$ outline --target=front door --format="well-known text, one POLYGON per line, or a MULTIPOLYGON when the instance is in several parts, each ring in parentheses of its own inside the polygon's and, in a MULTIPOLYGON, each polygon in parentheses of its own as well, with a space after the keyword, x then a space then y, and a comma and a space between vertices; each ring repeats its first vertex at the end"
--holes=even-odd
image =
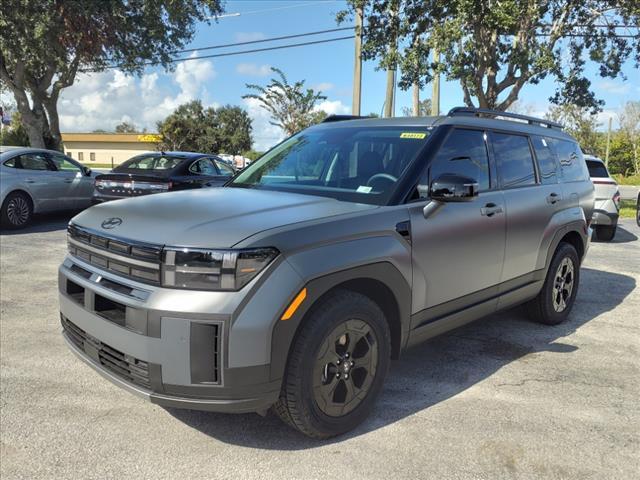
POLYGON ((455 128, 451 131, 419 183, 427 185, 442 174, 448 173, 461 175, 477 180, 480 194, 471 201, 442 203, 436 210, 425 218, 423 208, 430 200, 419 202, 410 208, 414 273, 413 304, 413 313, 422 312, 420 323, 424 323, 496 297, 504 260, 505 238, 505 214, 503 194, 497 188, 497 182, 491 173, 488 155, 486 133, 480 130, 455 128))
POLYGON ((87 176, 84 172, 81 166, 64 155, 52 153, 49 157, 57 169, 57 180, 62 186, 64 193, 65 208, 74 209, 81 209, 90 206, 94 185, 94 180, 91 176, 87 176))

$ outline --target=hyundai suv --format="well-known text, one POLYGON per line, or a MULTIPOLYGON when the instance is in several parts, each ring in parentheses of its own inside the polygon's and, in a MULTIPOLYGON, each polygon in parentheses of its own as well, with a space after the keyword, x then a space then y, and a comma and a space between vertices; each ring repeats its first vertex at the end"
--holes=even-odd
POLYGON ((270 408, 287 423, 310 437, 327 438, 349 431, 366 418, 382 388, 389 365, 406 348, 494 312, 525 303, 533 320, 553 326, 567 319, 578 291, 581 264, 589 245, 595 192, 579 145, 554 122, 480 109, 458 108, 441 117, 371 119, 332 117, 283 141, 220 189, 201 189, 127 199, 98 205, 73 218, 68 229, 68 254, 59 270, 60 309, 63 335, 72 351, 112 382, 159 405, 222 412, 267 412, 270 408))
POLYGON ((594 230, 595 237, 599 240, 604 241, 611 241, 615 236, 619 217, 620 201, 620 194, 617 182, 611 177, 605 164, 602 160, 594 156, 589 155, 585 155, 585 157, 591 180, 595 188, 595 200, 594 211, 591 225, 594 230))

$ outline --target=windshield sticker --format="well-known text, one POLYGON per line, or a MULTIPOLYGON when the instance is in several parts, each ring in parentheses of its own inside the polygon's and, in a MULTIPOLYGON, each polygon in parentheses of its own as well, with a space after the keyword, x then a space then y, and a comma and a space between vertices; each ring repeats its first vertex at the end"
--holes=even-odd
POLYGON ((426 138, 426 133, 418 132, 402 132, 400 136, 400 138, 407 139, 422 139, 426 138))
POLYGON ((370 186, 359 186, 356 191, 359 193, 370 193, 372 189, 372 187, 370 186))

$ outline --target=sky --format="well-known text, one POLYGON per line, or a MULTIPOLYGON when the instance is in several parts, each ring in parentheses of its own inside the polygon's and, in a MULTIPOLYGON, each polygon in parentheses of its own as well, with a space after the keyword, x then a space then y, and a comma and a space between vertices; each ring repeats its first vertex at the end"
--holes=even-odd
MULTIPOLYGON (((156 122, 163 119, 179 105, 198 98, 207 106, 242 105, 253 119, 254 149, 262 152, 285 137, 278 128, 270 124, 268 114, 253 100, 241 98, 248 92, 247 83, 267 84, 271 76, 270 66, 277 67, 284 71, 290 82, 305 80, 305 85, 321 91, 328 97, 318 107, 331 114, 351 113, 354 54, 353 39, 336 42, 234 56, 194 60, 174 64, 174 70, 168 72, 158 67, 148 67, 141 76, 128 76, 117 70, 79 75, 74 85, 62 92, 59 107, 62 132, 84 132, 100 129, 111 131, 121 121, 128 121, 151 131, 156 131, 156 122)), ((336 28, 335 14, 346 6, 344 0, 228 0, 226 4, 226 16, 211 24, 199 23, 194 39, 187 48, 201 49, 206 46, 248 41, 336 28)), ((615 118, 625 101, 640 99, 640 71, 629 61, 623 69, 628 79, 602 79, 597 74, 597 65, 587 64, 587 70, 597 96, 605 101, 604 111, 599 115, 603 126, 611 116, 615 118)), ((362 114, 373 112, 380 114, 383 106, 387 73, 376 69, 376 62, 365 62, 363 66, 362 95, 362 114)), ((520 93, 520 105, 532 115, 543 115, 549 106, 548 98, 555 90, 554 80, 548 79, 537 85, 526 85, 520 93)), ((347 36, 349 32, 343 31, 314 36, 226 49, 192 52, 193 56, 347 36)), ((464 105, 459 83, 443 81, 441 88, 441 110, 445 112, 455 106, 464 105)), ((411 92, 397 89, 396 114, 400 115, 403 107, 411 107, 411 92)), ((421 98, 430 97, 431 87, 427 86, 421 93, 421 98)))

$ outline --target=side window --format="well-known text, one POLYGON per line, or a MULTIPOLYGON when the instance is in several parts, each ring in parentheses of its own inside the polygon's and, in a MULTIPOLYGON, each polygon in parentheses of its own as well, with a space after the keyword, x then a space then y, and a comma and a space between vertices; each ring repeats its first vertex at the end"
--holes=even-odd
POLYGON ((482 131, 462 129, 454 129, 449 135, 431 163, 430 170, 430 182, 436 179, 443 174, 458 174, 478 181, 480 191, 488 190, 490 186, 489 164, 484 134, 482 131))
POLYGON ((217 171, 216 171, 214 166, 209 159, 203 158, 196 161, 191 165, 190 170, 193 174, 194 173, 201 175, 217 175, 217 171))
POLYGON ((567 140, 551 139, 547 139, 551 144, 559 160, 564 182, 584 181, 589 178, 588 172, 583 155, 577 143, 567 140))
POLYGON ((51 154, 50 157, 53 162, 58 170, 61 171, 80 172, 81 170, 79 166, 74 163, 70 161, 70 159, 63 155, 59 154, 51 154))
POLYGON ((7 167, 14 168, 22 168, 19 161, 17 161, 16 157, 14 157, 4 162, 3 165, 7 167))
POLYGON ((542 137, 536 136, 532 136, 531 138, 538 164, 542 184, 553 184, 557 183, 557 171, 558 167, 555 155, 551 149, 549 141, 542 137))
POLYGON ((222 161, 217 159, 214 160, 214 161, 220 173, 220 175, 225 176, 231 177, 235 174, 234 170, 229 165, 222 161))
POLYGON ((528 137, 520 135, 497 133, 491 135, 494 153, 502 180, 502 188, 511 188, 535 185, 536 181, 533 158, 530 149, 528 137))
POLYGON ((32 170, 49 171, 53 169, 51 165, 44 154, 40 153, 31 153, 18 156, 18 160, 22 168, 26 170, 32 170))

